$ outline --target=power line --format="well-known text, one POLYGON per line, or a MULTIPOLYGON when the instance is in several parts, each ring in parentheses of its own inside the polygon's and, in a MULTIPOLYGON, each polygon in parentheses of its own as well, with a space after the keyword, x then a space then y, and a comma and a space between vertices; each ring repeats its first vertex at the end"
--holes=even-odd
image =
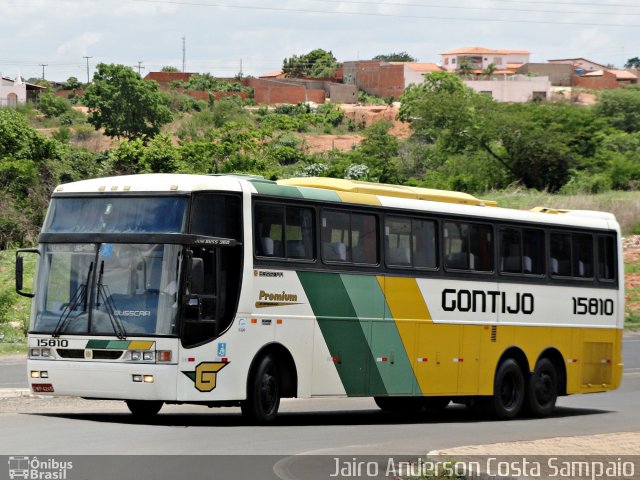
MULTIPOLYGON (((529 9, 512 8, 490 7, 472 7, 457 5, 426 4, 420 3, 384 2, 375 1, 353 0, 308 0, 315 2, 328 3, 366 5, 391 6, 450 9, 471 10, 512 11, 526 13, 580 14, 587 15, 609 15, 640 16, 640 13, 631 13, 627 12, 621 13, 607 11, 601 12, 587 11, 551 10, 529 9)), ((577 4, 565 4, 568 5, 579 5, 577 4)), ((640 8, 639 4, 636 8, 640 8)))
POLYGON ((45 67, 49 65, 45 64, 40 64, 38 65, 42 67, 42 80, 45 80, 45 67))
POLYGON ((207 3, 188 1, 182 2, 171 0, 132 0, 135 2, 158 4, 170 4, 174 5, 236 9, 302 13, 309 14, 322 14, 377 17, 418 19, 455 21, 461 21, 509 23, 534 24, 566 25, 585 26, 616 27, 621 27, 625 28, 632 27, 637 28, 637 25, 612 23, 574 22, 562 22, 543 20, 530 20, 508 19, 461 17, 434 16, 403 14, 389 14, 370 12, 343 12, 322 10, 300 9, 295 9, 276 7, 271 7, 252 5, 234 5, 218 3, 207 3))

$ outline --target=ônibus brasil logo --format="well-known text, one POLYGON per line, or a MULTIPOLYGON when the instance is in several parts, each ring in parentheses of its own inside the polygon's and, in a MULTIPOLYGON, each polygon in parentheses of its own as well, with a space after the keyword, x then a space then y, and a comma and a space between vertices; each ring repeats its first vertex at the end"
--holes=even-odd
POLYGON ((32 457, 24 456, 10 456, 8 460, 9 477, 11 480, 18 479, 43 480, 65 480, 69 478, 67 475, 68 471, 72 469, 73 465, 71 461, 60 461, 52 458, 40 459, 36 456, 32 457))

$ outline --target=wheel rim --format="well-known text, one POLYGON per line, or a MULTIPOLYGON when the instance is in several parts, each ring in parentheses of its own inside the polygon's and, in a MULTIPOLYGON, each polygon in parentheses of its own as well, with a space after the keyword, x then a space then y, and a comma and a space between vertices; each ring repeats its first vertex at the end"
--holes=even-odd
POLYGON ((273 412, 277 406, 278 400, 278 385, 277 380, 271 369, 267 369, 262 376, 260 387, 260 397, 262 406, 265 413, 269 414, 273 412))
POLYGON ((537 401, 540 405, 545 405, 553 400, 554 394, 554 384, 552 376, 547 371, 543 371, 536 375, 535 390, 535 397, 537 401))

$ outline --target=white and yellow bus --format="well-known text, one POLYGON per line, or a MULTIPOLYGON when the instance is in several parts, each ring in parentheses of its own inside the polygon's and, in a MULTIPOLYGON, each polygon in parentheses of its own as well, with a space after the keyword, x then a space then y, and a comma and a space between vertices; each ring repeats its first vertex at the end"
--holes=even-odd
POLYGON ((462 193, 323 178, 302 178, 274 182, 251 176, 212 176, 151 174, 94 179, 56 187, 36 249, 18 251, 16 263, 17 292, 33 297, 29 334, 28 372, 31 389, 40 394, 124 400, 134 415, 154 415, 166 402, 241 407, 244 414, 258 423, 274 421, 282 397, 372 396, 381 409, 406 411, 445 407, 451 402, 477 406, 504 420, 522 413, 541 417, 552 413, 558 395, 607 391, 619 387, 622 373, 621 350, 624 301, 620 228, 613 215, 603 212, 505 209, 462 193), (24 292, 22 283, 23 257, 30 252, 40 257, 33 291, 24 292))

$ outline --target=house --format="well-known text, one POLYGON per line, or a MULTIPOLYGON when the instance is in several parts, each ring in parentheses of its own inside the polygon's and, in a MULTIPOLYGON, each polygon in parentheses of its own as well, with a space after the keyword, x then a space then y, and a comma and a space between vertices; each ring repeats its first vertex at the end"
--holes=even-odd
POLYGON ((532 101, 541 101, 550 99, 551 82, 547 76, 532 77, 524 75, 505 75, 500 78, 463 80, 466 85, 479 93, 487 95, 499 102, 505 102, 524 103, 532 101))
POLYGON ((580 58, 557 59, 552 60, 548 60, 549 63, 556 64, 567 64, 572 65, 574 69, 574 73, 579 76, 585 73, 591 72, 599 70, 606 69, 607 66, 579 57, 580 58))
POLYGON ((369 94, 384 98, 389 97, 398 98, 409 85, 423 83, 425 74, 437 71, 443 71, 442 67, 433 63, 405 62, 386 62, 378 60, 364 60, 360 61, 348 61, 343 63, 343 76, 345 84, 352 84, 369 94))
POLYGON ((403 67, 404 87, 405 88, 412 84, 419 84, 423 83, 425 74, 436 72, 445 70, 442 67, 434 63, 403 62, 390 62, 391 65, 399 65, 403 67))
POLYGON ((545 76, 549 78, 552 86, 557 86, 568 87, 572 85, 572 78, 574 74, 573 66, 569 64, 537 63, 527 63, 516 69, 516 73, 518 74, 538 76, 545 76))
POLYGON ((465 47, 441 53, 441 63, 443 68, 447 71, 452 72, 460 70, 460 66, 462 65, 470 69, 477 75, 485 73, 491 64, 495 67, 494 73, 501 74, 515 73, 515 70, 521 65, 529 62, 530 52, 526 50, 497 50, 480 47, 465 47))
POLYGON ((580 76, 575 76, 573 80, 574 86, 583 88, 600 89, 612 89, 630 85, 634 85, 638 84, 638 76, 633 72, 626 70, 604 69, 586 73, 580 76))
POLYGON ((4 76, 0 75, 0 107, 15 107, 20 103, 25 103, 27 100, 27 85, 19 75, 15 80, 4 76))

